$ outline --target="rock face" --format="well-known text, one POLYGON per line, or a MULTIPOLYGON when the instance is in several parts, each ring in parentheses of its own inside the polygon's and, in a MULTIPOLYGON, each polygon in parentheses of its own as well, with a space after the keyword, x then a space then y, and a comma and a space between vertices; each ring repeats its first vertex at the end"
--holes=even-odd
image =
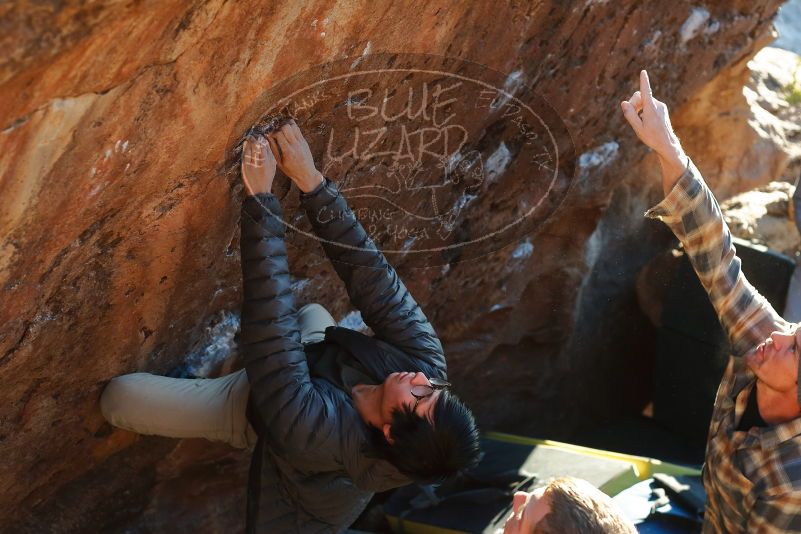
POLYGON ((795 189, 792 184, 784 182, 772 182, 765 187, 738 195, 722 203, 721 209, 733 235, 767 247, 793 258, 801 249, 801 237, 794 221, 792 197, 795 189))
POLYGON ((674 126, 683 133, 682 143, 699 148, 692 156, 719 198, 725 198, 766 184, 772 180, 795 182, 801 169, 801 127, 799 122, 800 108, 788 104, 784 88, 791 83, 799 57, 794 53, 775 48, 765 48, 750 60, 746 57, 708 84, 689 101, 674 126))
MULTIPOLYGON (((405 9, 398 3, 275 4, 211 2, 10 4, 0 10, 4 56, 0 61, 0 381, 0 522, 12 532, 73 531, 234 531, 241 528, 248 453, 205 442, 138 436, 109 427, 99 412, 97 399, 108 378, 132 371, 166 372, 192 355, 215 367, 227 355, 230 327, 241 300, 237 236, 241 185, 220 169, 246 128, 242 119, 269 87, 315 64, 387 51, 427 53, 468 59, 507 74, 535 89, 557 111, 571 133, 577 154, 575 179, 557 211, 533 233, 477 259, 422 269, 399 261, 398 270, 442 337, 456 389, 473 407, 483 427, 558 438, 617 413, 639 412, 648 400, 647 386, 633 387, 631 377, 647 372, 650 326, 637 307, 633 281, 641 266, 670 240, 663 228, 642 219, 642 213, 659 198, 658 166, 635 139, 619 113, 619 102, 635 90, 639 68, 648 68, 658 96, 674 109, 676 127, 685 147, 711 179, 736 172, 708 154, 709 146, 728 142, 707 122, 727 112, 704 103, 713 90, 740 99, 744 63, 770 40, 771 19, 781 2, 767 0, 674 5, 636 2, 426 3, 405 9)), ((333 269, 315 252, 289 252, 300 302, 319 301, 340 321, 357 324, 333 269)), ((757 157, 726 182, 729 193, 775 175, 785 162, 757 157)), ((524 188, 528 170, 523 164, 497 167, 499 183, 508 195, 524 188)))

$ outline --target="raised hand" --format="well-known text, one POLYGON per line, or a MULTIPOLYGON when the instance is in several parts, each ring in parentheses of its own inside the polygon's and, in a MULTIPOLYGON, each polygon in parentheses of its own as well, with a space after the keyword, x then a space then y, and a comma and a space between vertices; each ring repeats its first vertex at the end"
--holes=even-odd
POLYGON ((671 124, 667 105, 653 97, 651 86, 647 72, 643 69, 640 73, 640 90, 633 93, 629 100, 621 102, 621 109, 626 119, 640 140, 655 151, 659 157, 663 172, 665 192, 669 190, 684 170, 687 159, 680 142, 673 129, 671 124))
POLYGON ((322 174, 316 169, 309 146, 296 123, 294 119, 277 130, 267 135, 269 145, 280 169, 304 192, 309 192, 315 189, 323 180, 322 174))
POLYGON ((249 136, 244 142, 241 169, 242 178, 249 195, 255 195, 259 193, 271 192, 276 170, 276 162, 265 138, 261 136, 256 137, 249 136))

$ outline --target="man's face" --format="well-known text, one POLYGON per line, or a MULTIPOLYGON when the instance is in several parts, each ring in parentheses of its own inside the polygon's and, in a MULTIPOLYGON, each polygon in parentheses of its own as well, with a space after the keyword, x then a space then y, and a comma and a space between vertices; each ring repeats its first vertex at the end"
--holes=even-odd
POLYGON ((745 356, 745 362, 757 377, 757 396, 760 414, 768 424, 777 424, 791 420, 801 415, 801 410, 797 398, 797 387, 799 356, 799 347, 801 347, 801 329, 798 324, 793 324, 791 329, 786 332, 774 331, 766 340, 745 356))
POLYGON ((383 420, 387 422, 391 421, 393 410, 400 410, 403 406, 414 407, 416 402, 415 414, 433 421, 433 410, 441 391, 435 391, 430 395, 417 401, 412 392, 413 386, 431 386, 428 379, 422 372, 396 372, 388 375, 383 384, 383 396, 381 404, 381 412, 383 420))
POLYGON ((548 496, 544 494, 547 487, 542 487, 530 492, 516 492, 513 497, 512 512, 506 522, 504 528, 504 534, 529 534, 533 532, 534 528, 550 511, 550 505, 548 496))

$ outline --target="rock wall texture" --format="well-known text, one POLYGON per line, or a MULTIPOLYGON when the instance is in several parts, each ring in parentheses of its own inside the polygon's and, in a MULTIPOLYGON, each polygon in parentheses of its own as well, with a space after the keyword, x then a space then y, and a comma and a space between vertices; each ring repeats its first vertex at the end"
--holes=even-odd
MULTIPOLYGON (((483 427, 560 438, 619 413, 638 413, 648 401, 647 376, 652 328, 637 306, 633 280, 641 267, 670 241, 663 228, 642 218, 643 211, 660 198, 658 165, 634 138, 619 113, 618 101, 634 92, 639 68, 648 68, 658 96, 674 110, 676 130, 711 182, 732 193, 775 177, 755 163, 743 179, 734 167, 716 168, 708 147, 726 150, 708 122, 727 111, 719 101, 712 117, 703 97, 711 88, 741 98, 743 64, 768 42, 779 1, 633 2, 350 2, 270 3, 211 0, 190 2, 16 2, 0 8, 0 172, 0 521, 13 532, 178 531, 230 532, 241 528, 248 453, 201 441, 145 437, 110 428, 99 413, 98 397, 109 377, 137 370, 163 373, 180 364, 205 373, 229 354, 240 296, 237 235, 241 188, 236 177, 219 172, 244 113, 257 105, 265 89, 315 64, 380 52, 416 52, 456 57, 480 63, 530 84, 556 109, 572 134, 578 156, 575 181, 556 214, 535 233, 479 259, 423 269, 400 262, 397 268, 443 338, 456 390, 473 406, 483 427)), ((317 254, 290 253, 300 302, 320 301, 344 324, 359 325, 332 270, 317 254)), ((522 188, 527 170, 521 165, 503 175, 503 188, 522 188)))
POLYGON ((750 60, 743 59, 709 83, 686 104, 676 126, 684 131, 682 142, 697 148, 694 158, 702 170, 706 173, 718 196, 723 198, 752 189, 773 180, 795 181, 801 168, 801 131, 798 106, 788 104, 784 88, 793 81, 794 69, 801 80, 801 71, 798 54, 768 46, 750 60))
POLYGON ((792 197, 795 190, 792 184, 785 182, 771 182, 767 186, 735 196, 721 204, 721 209, 733 235, 767 247, 792 258, 801 250, 801 236, 795 224, 792 197))

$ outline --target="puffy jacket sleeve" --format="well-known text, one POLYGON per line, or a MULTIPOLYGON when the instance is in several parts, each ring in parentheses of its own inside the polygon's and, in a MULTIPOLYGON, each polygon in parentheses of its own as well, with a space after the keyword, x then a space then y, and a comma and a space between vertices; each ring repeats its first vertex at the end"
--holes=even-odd
POLYGON ((247 196, 242 204, 241 221, 241 260, 243 280, 243 301, 241 317, 241 345, 246 369, 251 389, 251 400, 257 416, 261 418, 268 433, 266 437, 273 447, 296 451, 309 450, 329 433, 333 414, 311 381, 304 351, 301 341, 293 295, 291 291, 281 207, 277 198, 268 192, 252 196, 247 196))
POLYGON ((446 367, 442 346, 432 326, 420 307, 383 254, 368 236, 334 183, 327 178, 313 191, 301 194, 301 203, 324 250, 345 286, 351 302, 361 313, 364 321, 373 331, 376 337, 392 344, 412 356, 445 371, 446 367))

